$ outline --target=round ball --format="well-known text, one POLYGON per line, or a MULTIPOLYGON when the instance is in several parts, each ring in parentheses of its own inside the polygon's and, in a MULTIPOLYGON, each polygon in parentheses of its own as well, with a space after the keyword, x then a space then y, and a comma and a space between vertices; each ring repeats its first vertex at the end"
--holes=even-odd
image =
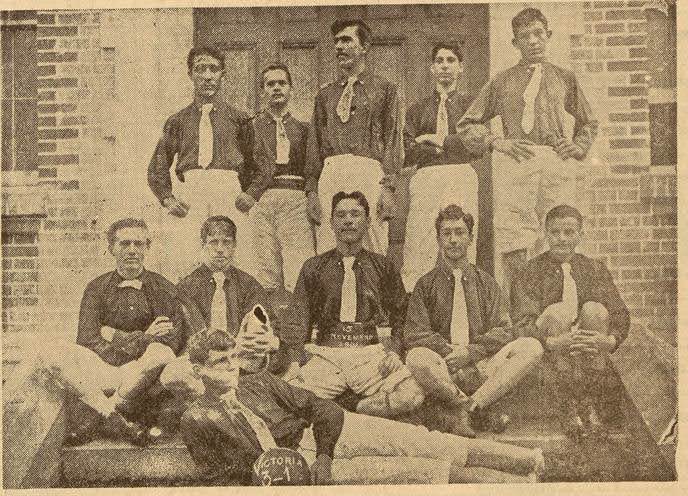
POLYGON ((253 466, 252 480, 254 485, 263 486, 299 486, 311 484, 311 475, 310 470, 306 461, 302 455, 296 451, 286 448, 273 448, 263 453, 255 462, 253 466))

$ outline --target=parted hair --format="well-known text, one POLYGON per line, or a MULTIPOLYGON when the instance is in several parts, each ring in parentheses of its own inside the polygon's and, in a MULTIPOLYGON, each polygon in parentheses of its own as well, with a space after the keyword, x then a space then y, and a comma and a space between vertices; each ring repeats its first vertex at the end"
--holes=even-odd
POLYGON ((267 72, 274 70, 282 70, 285 74, 288 82, 291 87, 292 83, 292 78, 289 69, 285 64, 279 63, 274 63, 265 67, 261 72, 260 83, 262 89, 265 84, 264 77, 267 72))
POLYGON ((213 47, 207 46, 200 46, 194 47, 189 51, 187 58, 187 67, 189 72, 192 72, 195 57, 202 55, 208 55, 216 59, 220 62, 221 69, 224 70, 225 66, 225 58, 224 53, 217 49, 213 47))
POLYGON ((210 217, 204 221, 201 227, 200 234, 201 241, 205 244, 208 235, 215 233, 222 233, 226 234, 235 240, 236 240, 237 229, 235 224, 229 217, 220 215, 210 217))
POLYGON ((442 222, 446 220, 463 220, 468 230, 469 235, 473 234, 474 220, 472 214, 463 211, 461 207, 455 204, 451 204, 440 210, 435 222, 436 233, 439 237, 442 222))
POLYGON ((342 200, 349 199, 353 199, 357 201, 364 209, 367 217, 371 216, 370 215, 370 209, 369 204, 364 194, 360 191, 355 191, 348 193, 341 191, 334 195, 332 199, 331 212, 331 216, 334 215, 334 211, 337 206, 342 200))
MULTIPOLYGON (((106 236, 109 248, 113 247, 116 240, 117 232, 122 229, 129 228, 141 228, 148 231, 147 225, 143 219, 132 217, 120 219, 112 223, 108 228, 106 232, 106 236)), ((150 236, 147 236, 147 245, 150 246, 151 241, 150 236)))
POLYGON ((512 18, 512 30, 514 35, 516 37, 518 29, 535 21, 541 21, 546 29, 548 29, 548 23, 547 19, 539 9, 530 7, 522 10, 512 18))
POLYGON ((370 43, 372 35, 372 30, 362 19, 338 19, 333 22, 331 26, 331 32, 333 36, 335 36, 344 29, 351 26, 355 26, 358 37, 362 45, 370 43))
POLYGON ((463 54, 461 49, 458 43, 448 42, 441 42, 434 45, 432 49, 431 55, 433 62, 438 52, 442 49, 446 49, 454 53, 458 57, 459 62, 463 62, 463 54))
POLYGON ((580 211, 574 207, 566 204, 562 204, 557 206, 556 206, 547 212, 545 219, 545 227, 547 227, 551 221, 555 219, 570 218, 575 218, 579 224, 579 228, 583 228, 583 217, 580 211))

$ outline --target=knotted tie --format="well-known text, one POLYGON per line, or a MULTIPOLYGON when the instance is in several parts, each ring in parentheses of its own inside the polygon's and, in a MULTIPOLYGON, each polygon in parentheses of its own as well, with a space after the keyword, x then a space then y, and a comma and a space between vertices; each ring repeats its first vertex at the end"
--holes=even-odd
POLYGON ((354 85, 357 79, 355 75, 348 78, 348 80, 336 108, 336 111, 342 123, 346 123, 350 119, 351 109, 354 91, 354 85))
POLYGON ((533 130, 535 117, 535 101, 540 89, 542 77, 542 64, 538 63, 530 66, 533 71, 531 78, 523 94, 523 99, 525 103, 521 124, 524 132, 528 134, 533 130))
POLYGON ((118 285, 119 288, 127 288, 125 287, 133 288, 139 290, 143 289, 142 288, 142 281, 139 279, 132 279, 128 280, 125 280, 121 281, 118 285))
POLYGON ((203 104, 201 110, 202 112, 199 124, 199 142, 198 165, 203 168, 207 168, 213 160, 213 138, 212 125, 210 119, 210 112, 213 106, 212 104, 203 104))
POLYGON ((226 278, 224 272, 213 272, 213 278, 215 282, 215 289, 211 304, 211 315, 210 324, 211 328, 218 329, 227 332, 227 308, 226 295, 224 289, 224 282, 226 278))
POLYGON ((467 309, 465 294, 462 278, 463 274, 460 268, 453 271, 454 279, 454 290, 451 326, 450 331, 451 343, 464 346, 469 345, 469 331, 467 309))
POLYGON ((276 164, 286 164, 289 162, 290 144, 283 121, 282 117, 275 118, 276 126, 276 164))
POLYGON ((440 100, 438 106, 436 121, 436 133, 443 140, 448 136, 449 132, 448 114, 446 105, 448 97, 447 93, 440 93, 440 100))
POLYGON ((340 314, 340 322, 356 322, 356 317, 357 299, 355 274, 353 270, 353 264, 355 260, 355 257, 343 257, 344 275, 342 287, 340 314))

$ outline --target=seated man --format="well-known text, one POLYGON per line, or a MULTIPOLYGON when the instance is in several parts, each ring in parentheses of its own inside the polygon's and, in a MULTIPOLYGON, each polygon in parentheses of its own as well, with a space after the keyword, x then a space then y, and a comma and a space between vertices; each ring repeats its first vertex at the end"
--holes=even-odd
MULTIPOLYGON (((233 265, 233 255, 236 244, 237 231, 234 222, 226 216, 213 216, 203 222, 200 232, 200 237, 202 245, 203 263, 190 274, 183 278, 177 286, 180 296, 192 303, 188 307, 193 334, 218 330, 236 339, 246 315, 251 313, 257 305, 267 308, 265 291, 255 278, 233 265)), ((179 406, 183 412, 194 399, 203 394, 204 388, 201 380, 194 372, 186 352, 166 367, 159 378, 164 387, 173 392, 181 402, 179 406)), ((262 355, 271 348, 277 348, 276 338, 270 333, 249 333, 243 336, 242 345, 246 351, 252 350, 262 355)))
POLYGON ((467 257, 468 249, 473 239, 473 216, 452 204, 440 211, 435 223, 440 256, 436 267, 420 278, 410 298, 403 335, 404 346, 408 351, 405 362, 427 394, 435 396, 458 408, 460 423, 453 432, 470 437, 476 436, 473 429, 486 429, 490 420, 485 409, 513 388, 539 361, 543 353, 542 345, 535 338, 516 338, 512 331, 501 298, 500 289, 493 277, 469 262, 467 257), (471 425, 468 425, 466 412, 470 413, 471 425))
POLYGON ((125 419, 121 413, 132 414, 133 401, 140 401, 149 386, 156 381, 164 365, 173 360, 182 343, 183 311, 174 285, 162 276, 144 269, 144 258, 151 244, 145 221, 126 217, 112 224, 107 232, 109 250, 115 260, 116 268, 90 282, 85 289, 80 308, 77 343, 59 343, 39 353, 46 373, 63 388, 75 395, 99 415, 92 415, 86 412, 73 420, 80 423, 67 434, 67 443, 76 444, 89 440, 102 428, 106 434, 116 437, 123 437, 138 444, 147 444, 148 432, 138 424, 125 419))
POLYGON ((565 415, 562 419, 564 431, 573 436, 583 434, 585 430, 606 430, 595 407, 606 406, 606 413, 613 413, 609 417, 618 421, 623 418, 618 408, 618 399, 606 385, 610 377, 607 371, 608 357, 626 338, 630 324, 629 312, 620 295, 607 268, 600 262, 575 252, 583 234, 583 218, 578 210, 568 205, 559 205, 550 210, 545 217, 546 239, 550 250, 528 261, 512 289, 511 315, 517 332, 521 335, 537 337, 544 345, 548 357, 554 361, 558 374, 558 398, 565 415))
POLYGON ((358 412, 376 416, 391 417, 412 411, 422 403, 424 395, 408 369, 403 365, 398 354, 399 346, 399 335, 406 311, 407 296, 399 273, 384 256, 365 250, 362 245, 369 227, 370 218, 369 205, 363 193, 357 191, 350 193, 339 192, 332 198, 331 227, 335 234, 337 247, 307 260, 301 270, 296 287, 290 321, 282 338, 292 353, 292 365, 284 379, 312 391, 321 398, 334 399, 343 393, 352 391, 363 398, 350 408, 358 412), (388 317, 396 351, 385 349, 378 339, 377 326, 383 324, 388 317), (305 347, 312 357, 299 371, 298 362, 306 341, 310 341, 313 326, 318 328, 314 341, 305 347))
POLYGON ((444 465, 446 482, 466 482, 466 467, 485 467, 481 481, 527 481, 525 477, 511 474, 536 475, 545 468, 541 451, 485 440, 472 440, 449 434, 429 431, 423 427, 344 411, 332 401, 318 398, 311 392, 291 385, 264 371, 251 374, 240 374, 234 361, 231 340, 223 335, 222 339, 198 340, 192 338, 189 355, 206 387, 206 393, 182 416, 181 431, 192 458, 208 479, 220 484, 239 481, 250 485, 252 464, 262 453, 276 446, 298 449, 306 428, 311 427, 317 455, 311 469, 315 484, 332 484, 332 458, 348 459, 358 456, 411 457, 431 458, 444 465))

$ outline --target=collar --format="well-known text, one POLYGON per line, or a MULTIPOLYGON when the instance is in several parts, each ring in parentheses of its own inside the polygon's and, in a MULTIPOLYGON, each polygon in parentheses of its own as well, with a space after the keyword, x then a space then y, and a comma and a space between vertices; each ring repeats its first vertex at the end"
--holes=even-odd
MULTIPOLYGON (((201 278, 205 280, 210 281, 214 280, 213 276, 213 272, 205 263, 201 263, 201 264, 198 268, 199 274, 201 278)), ((231 280, 235 279, 235 274, 236 274, 234 266, 230 265, 224 272, 226 280, 231 280)))
MULTIPOLYGON (((445 277, 449 280, 452 280, 454 276, 453 274, 453 270, 440 256, 438 259, 436 268, 445 277)), ((463 278, 467 280, 474 280, 477 272, 476 268, 473 264, 469 263, 465 270, 463 272, 463 278)))
MULTIPOLYGON (((550 251, 546 251, 542 256, 547 268, 556 272, 561 270, 562 263, 557 260, 552 256, 550 251)), ((574 253, 570 260, 568 262, 571 266, 573 272, 578 265, 579 253, 574 253)))
MULTIPOLYGON (((272 113, 267 110, 265 111, 266 115, 269 119, 271 122, 276 123, 279 118, 279 117, 274 116, 272 113)), ((289 110, 287 110, 281 117, 282 122, 284 123, 289 119, 291 118, 291 114, 289 110)))
MULTIPOLYGON (((363 248, 354 255, 354 266, 367 256, 368 253, 365 248, 363 248)), ((334 258, 338 264, 342 264, 344 256, 340 253, 336 247, 333 250, 333 254, 334 258)))
MULTIPOLYGON (((119 273, 116 269, 112 273, 108 283, 111 288, 116 288, 125 280, 119 273)), ((150 284, 150 279, 149 272, 144 268, 142 271, 135 279, 141 281, 142 289, 150 284)))
MULTIPOLYGON (((364 86, 371 76, 370 73, 366 67, 357 77, 356 83, 357 82, 359 83, 364 86)), ((341 75, 338 81, 339 85, 343 87, 346 86, 348 80, 348 76, 341 75)))
MULTIPOLYGON (((454 97, 457 91, 456 87, 455 85, 454 89, 447 93, 447 101, 451 101, 454 97)), ((435 88, 433 91, 433 93, 434 100, 437 104, 440 100, 440 92, 435 88)))
POLYGON ((546 58, 539 62, 527 62, 522 59, 520 59, 517 65, 517 67, 522 67, 528 70, 533 65, 537 64, 541 64, 543 67, 548 63, 546 58))

